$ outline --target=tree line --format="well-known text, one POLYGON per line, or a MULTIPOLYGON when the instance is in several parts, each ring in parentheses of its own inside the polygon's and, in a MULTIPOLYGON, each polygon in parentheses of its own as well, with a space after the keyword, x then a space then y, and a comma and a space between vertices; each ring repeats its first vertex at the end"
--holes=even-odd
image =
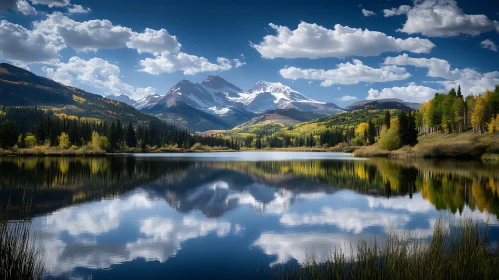
POLYGON ((174 146, 178 148, 189 149, 196 143, 212 147, 221 146, 236 150, 240 145, 236 141, 218 137, 194 135, 169 123, 158 120, 134 126, 132 123, 124 124, 118 119, 109 122, 93 121, 58 115, 50 110, 46 111, 33 107, 3 107, 0 111, 0 148, 11 148, 17 145, 18 148, 29 148, 40 145, 51 147, 69 148, 73 146, 80 147, 87 145, 110 151, 117 151, 126 148, 140 148, 144 150, 148 147, 157 147, 174 146))
POLYGON ((434 98, 423 104, 420 109, 417 116, 417 126, 420 133, 423 134, 438 132, 459 133, 470 130, 477 134, 486 132, 495 133, 499 132, 499 121, 498 117, 499 109, 499 85, 497 85, 494 91, 487 91, 483 94, 477 96, 473 95, 463 96, 460 86, 458 90, 452 89, 447 93, 437 93, 434 98))

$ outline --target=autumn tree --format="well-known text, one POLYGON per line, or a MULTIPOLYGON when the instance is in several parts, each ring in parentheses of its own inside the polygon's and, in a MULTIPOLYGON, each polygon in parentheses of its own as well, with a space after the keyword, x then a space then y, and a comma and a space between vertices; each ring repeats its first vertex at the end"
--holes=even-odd
POLYGON ((471 116, 471 124, 475 133, 481 133, 483 130, 483 125, 484 123, 487 110, 487 104, 485 98, 482 96, 477 96, 475 104, 474 109, 471 116))
POLYGON ((62 149, 68 149, 70 146, 71 145, 68 134, 67 134, 64 132, 62 132, 58 138, 59 143, 59 147, 62 149))
POLYGON ((390 124, 390 128, 383 126, 382 130, 380 134, 380 138, 379 141, 380 145, 383 149, 391 151, 400 148, 399 127, 397 118, 392 118, 390 124))

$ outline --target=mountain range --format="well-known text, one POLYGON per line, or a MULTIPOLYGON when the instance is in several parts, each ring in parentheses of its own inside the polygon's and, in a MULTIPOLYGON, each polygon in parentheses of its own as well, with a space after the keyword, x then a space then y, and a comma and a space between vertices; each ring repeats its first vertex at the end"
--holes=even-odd
POLYGON ((366 100, 359 101, 351 104, 346 107, 345 106, 345 110, 350 111, 362 109, 396 109, 408 111, 409 110, 417 110, 421 107, 421 103, 416 103, 406 102, 400 99, 394 98, 390 98, 388 99, 366 100))
POLYGON ((218 76, 210 75, 202 83, 196 83, 186 80, 182 80, 175 85, 164 95, 153 94, 136 101, 131 100, 126 96, 108 96, 108 98, 127 103, 144 112, 161 118, 170 120, 188 128, 192 131, 198 131, 230 129, 253 118, 258 115, 270 110, 282 109, 308 113, 316 113, 320 116, 336 114, 345 111, 333 103, 320 102, 310 98, 286 85, 279 83, 272 83, 264 81, 259 81, 249 90, 245 92, 240 88, 218 76))
POLYGON ((199 132, 211 130, 225 130, 249 123, 253 124, 264 121, 277 121, 287 125, 294 125, 298 123, 326 116, 359 109, 399 109, 406 110, 419 108, 420 104, 410 103, 397 99, 373 100, 359 101, 343 109, 333 103, 323 102, 312 99, 284 84, 259 81, 247 92, 218 76, 210 75, 199 84, 186 80, 179 81, 165 95, 157 94, 150 95, 134 101, 125 95, 103 97, 38 76, 24 69, 5 63, 0 63, 0 105, 13 106, 42 106, 68 115, 105 120, 120 118, 125 122, 131 121, 135 123, 160 119, 164 119, 186 128, 192 132, 199 132))

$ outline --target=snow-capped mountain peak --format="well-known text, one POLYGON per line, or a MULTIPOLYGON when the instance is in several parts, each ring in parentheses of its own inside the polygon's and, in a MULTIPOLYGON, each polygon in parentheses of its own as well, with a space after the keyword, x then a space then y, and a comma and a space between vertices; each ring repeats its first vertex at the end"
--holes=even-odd
POLYGON ((147 109, 155 105, 157 101, 161 99, 163 96, 164 95, 154 94, 148 95, 144 97, 137 100, 133 105, 137 110, 147 109))
POLYGON ((276 98, 276 104, 282 99, 287 101, 308 102, 318 102, 309 98, 288 86, 278 82, 273 83, 264 81, 258 81, 254 86, 248 93, 252 98, 261 93, 269 93, 276 98))

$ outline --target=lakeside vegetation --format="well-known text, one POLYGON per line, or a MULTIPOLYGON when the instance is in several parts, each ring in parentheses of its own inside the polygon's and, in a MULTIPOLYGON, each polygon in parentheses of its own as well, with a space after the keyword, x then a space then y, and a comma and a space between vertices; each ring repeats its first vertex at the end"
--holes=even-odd
POLYGON ((197 144, 220 150, 238 149, 239 145, 237 141, 217 137, 193 135, 187 131, 162 121, 154 121, 134 126, 131 121, 126 125, 121 122, 119 118, 109 122, 94 120, 63 114, 58 114, 50 110, 43 110, 36 107, 7 107, 3 106, 0 110, 0 141, 1 155, 101 155, 107 152, 142 152, 167 150, 172 151, 187 151, 197 144))
POLYGON ((44 271, 44 261, 43 252, 36 243, 31 221, 29 217, 30 207, 23 203, 22 207, 16 210, 20 213, 15 214, 23 218, 20 220, 9 220, 9 213, 12 211, 9 206, 5 211, 0 214, 0 270, 2 279, 41 279, 44 271))
POLYGON ((302 267, 294 267, 282 265, 274 270, 274 279, 411 279, 499 279, 499 253, 498 248, 489 249, 488 238, 488 224, 482 225, 471 220, 462 220, 457 224, 449 222, 445 225, 440 218, 436 223, 431 239, 426 240, 419 236, 417 232, 412 232, 406 235, 391 233, 384 242, 360 240, 356 247, 356 254, 352 254, 353 248, 333 248, 331 253, 323 263, 317 256, 312 255, 302 267))

